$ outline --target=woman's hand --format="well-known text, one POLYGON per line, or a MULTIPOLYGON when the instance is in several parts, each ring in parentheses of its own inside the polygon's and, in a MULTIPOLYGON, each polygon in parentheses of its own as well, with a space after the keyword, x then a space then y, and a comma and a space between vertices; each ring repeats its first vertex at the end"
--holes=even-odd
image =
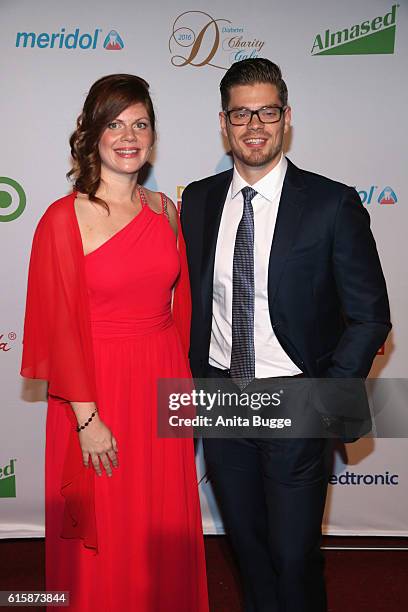
MULTIPOLYGON (((105 425, 96 411, 95 415, 86 427, 79 432, 79 440, 82 451, 84 466, 89 467, 90 457, 97 476, 102 476, 101 462, 108 476, 112 477, 112 470, 111 463, 116 469, 118 466, 117 452, 118 453, 117 443, 110 429, 105 425)), ((83 425, 96 410, 96 405, 92 402, 70 402, 76 417, 79 425, 83 425)))
POLYGON ((97 414, 87 426, 79 432, 79 439, 82 451, 84 464, 87 468, 89 465, 89 457, 98 476, 102 476, 101 462, 108 477, 112 477, 112 470, 111 463, 116 469, 118 465, 117 451, 118 453, 117 443, 111 431, 103 422, 97 414))

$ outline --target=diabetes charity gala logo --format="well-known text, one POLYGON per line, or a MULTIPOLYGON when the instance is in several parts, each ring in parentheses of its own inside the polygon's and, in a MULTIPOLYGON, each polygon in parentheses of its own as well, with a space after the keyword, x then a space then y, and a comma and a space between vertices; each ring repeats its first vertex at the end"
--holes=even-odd
POLYGON ((0 177, 0 222, 7 222, 15 220, 24 212, 26 205, 26 195, 21 185, 16 181, 8 177, 0 177))
POLYGON ((174 21, 169 42, 169 48, 172 66, 183 67, 188 65, 196 67, 210 66, 226 70, 233 63, 243 59, 259 57, 266 42, 247 32, 244 26, 237 24, 226 18, 214 18, 204 11, 188 11, 179 15, 174 21))
POLYGON ((79 27, 71 31, 62 26, 58 32, 17 32, 15 46, 18 48, 34 48, 43 49, 94 50, 100 47, 108 51, 122 50, 125 46, 122 38, 118 31, 113 29, 103 36, 103 30, 99 28, 89 32, 82 32, 79 27))

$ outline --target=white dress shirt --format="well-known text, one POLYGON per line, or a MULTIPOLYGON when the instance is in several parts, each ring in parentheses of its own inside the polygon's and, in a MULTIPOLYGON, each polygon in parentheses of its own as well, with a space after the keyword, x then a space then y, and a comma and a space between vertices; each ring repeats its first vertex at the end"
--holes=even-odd
POLYGON ((222 214, 216 248, 213 285, 213 312, 209 362, 212 366, 223 369, 230 369, 232 338, 232 291, 233 257, 237 229, 243 213, 243 198, 241 190, 246 186, 252 187, 257 193, 252 202, 254 214, 255 313, 254 321, 255 371, 256 378, 294 375, 301 372, 280 345, 273 331, 270 318, 268 298, 268 272, 270 253, 280 198, 287 167, 287 159, 283 155, 277 165, 265 176, 254 185, 250 185, 242 178, 234 166, 233 178, 226 199, 222 214))

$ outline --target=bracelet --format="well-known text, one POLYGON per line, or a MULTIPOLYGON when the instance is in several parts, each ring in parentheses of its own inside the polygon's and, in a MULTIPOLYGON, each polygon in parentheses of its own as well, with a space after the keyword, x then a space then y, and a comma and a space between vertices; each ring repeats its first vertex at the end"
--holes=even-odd
POLYGON ((88 419, 82 426, 77 426, 75 430, 75 431, 79 432, 85 428, 92 420, 97 413, 98 411, 96 408, 95 410, 88 419))

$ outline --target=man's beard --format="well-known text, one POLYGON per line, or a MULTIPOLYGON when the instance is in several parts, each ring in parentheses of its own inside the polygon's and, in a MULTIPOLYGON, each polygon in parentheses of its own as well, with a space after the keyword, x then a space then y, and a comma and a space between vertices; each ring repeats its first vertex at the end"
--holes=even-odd
POLYGON ((236 153, 236 157, 242 162, 251 167, 260 167, 264 166, 268 164, 276 158, 280 154, 281 150, 281 146, 276 146, 266 151, 256 150, 246 153, 242 152, 242 149, 240 149, 238 155, 236 153))

